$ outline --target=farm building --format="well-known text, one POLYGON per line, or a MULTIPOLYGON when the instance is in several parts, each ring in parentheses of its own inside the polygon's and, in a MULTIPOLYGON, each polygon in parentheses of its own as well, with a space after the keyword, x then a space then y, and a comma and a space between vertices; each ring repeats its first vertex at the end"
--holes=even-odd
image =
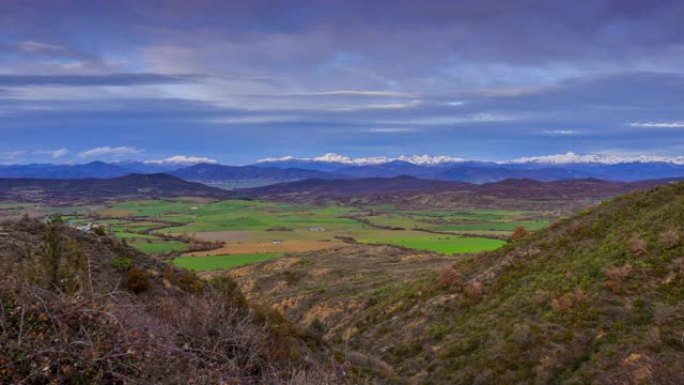
POLYGON ((325 228, 323 227, 309 227, 309 231, 314 232, 324 232, 325 230, 325 228))

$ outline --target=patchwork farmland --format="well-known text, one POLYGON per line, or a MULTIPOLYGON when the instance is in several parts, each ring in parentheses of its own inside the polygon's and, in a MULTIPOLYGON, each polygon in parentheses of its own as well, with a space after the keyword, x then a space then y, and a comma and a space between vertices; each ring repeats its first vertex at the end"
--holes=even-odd
POLYGON ((171 200, 138 200, 114 202, 107 205, 50 209, 74 225, 94 224, 102 227, 122 241, 144 252, 168 258, 177 265, 199 271, 227 269, 272 259, 291 253, 327 249, 353 243, 396 246, 441 254, 446 256, 498 249, 518 226, 531 231, 547 227, 550 217, 534 211, 490 210, 472 208, 419 210, 383 205, 364 207, 345 205, 320 206, 263 201, 237 200, 214 201, 209 199, 179 198, 171 200))

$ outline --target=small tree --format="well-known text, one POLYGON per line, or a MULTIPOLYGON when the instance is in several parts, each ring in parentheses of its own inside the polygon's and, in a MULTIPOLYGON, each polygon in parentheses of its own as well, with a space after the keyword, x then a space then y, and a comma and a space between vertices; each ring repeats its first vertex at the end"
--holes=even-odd
POLYGON ((64 247, 62 239, 62 222, 60 218, 56 218, 48 223, 46 233, 44 234, 42 251, 41 262, 45 275, 51 289, 60 289, 59 274, 59 268, 64 252, 64 247))

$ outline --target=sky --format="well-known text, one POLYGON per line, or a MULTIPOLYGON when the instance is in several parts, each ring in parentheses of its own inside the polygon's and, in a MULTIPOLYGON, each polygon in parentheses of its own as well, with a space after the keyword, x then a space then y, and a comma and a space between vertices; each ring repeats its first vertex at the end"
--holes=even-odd
POLYGON ((184 159, 213 160, 229 164, 249 164, 261 158, 286 156, 311 157, 331 152, 356 157, 426 154, 485 160, 498 160, 569 153, 638 156, 679 157, 684 151, 684 1, 603 0, 579 1, 555 0, 301 0, 297 1, 255 0, 117 0, 0 0, 0 163, 59 162, 184 159))

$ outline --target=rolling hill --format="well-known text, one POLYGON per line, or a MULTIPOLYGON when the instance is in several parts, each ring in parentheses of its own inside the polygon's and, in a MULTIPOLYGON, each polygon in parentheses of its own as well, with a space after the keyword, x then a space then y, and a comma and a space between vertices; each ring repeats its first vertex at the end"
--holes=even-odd
POLYGON ((102 201, 110 199, 129 199, 163 197, 196 196, 220 199, 227 196, 227 192, 221 189, 183 180, 166 174, 132 174, 120 177, 107 179, 0 179, 0 199, 5 200, 40 202, 45 202, 57 204, 63 203, 92 202, 102 201))
POLYGON ((545 182, 529 179, 507 179, 503 181, 479 185, 461 182, 420 179, 408 176, 400 176, 391 178, 362 178, 346 180, 328 180, 314 179, 232 191, 231 195, 237 197, 299 201, 320 201, 341 199, 360 198, 390 202, 419 194, 433 194, 443 192, 514 199, 559 200, 564 199, 601 199, 632 191, 669 183, 671 180, 659 180, 628 183, 591 179, 579 179, 545 182))
POLYGON ((236 197, 257 198, 283 200, 321 200, 385 194, 400 194, 433 193, 443 191, 470 191, 476 186, 466 183, 420 179, 408 176, 399 176, 391 178, 364 178, 341 180, 310 179, 299 181, 233 191, 232 195, 236 197))
POLYGON ((319 171, 291 168, 286 169, 266 167, 248 166, 229 166, 214 164, 199 164, 170 172, 170 174, 182 179, 212 185, 230 188, 239 187, 261 186, 270 184, 302 180, 314 178, 324 179, 340 177, 319 171))

